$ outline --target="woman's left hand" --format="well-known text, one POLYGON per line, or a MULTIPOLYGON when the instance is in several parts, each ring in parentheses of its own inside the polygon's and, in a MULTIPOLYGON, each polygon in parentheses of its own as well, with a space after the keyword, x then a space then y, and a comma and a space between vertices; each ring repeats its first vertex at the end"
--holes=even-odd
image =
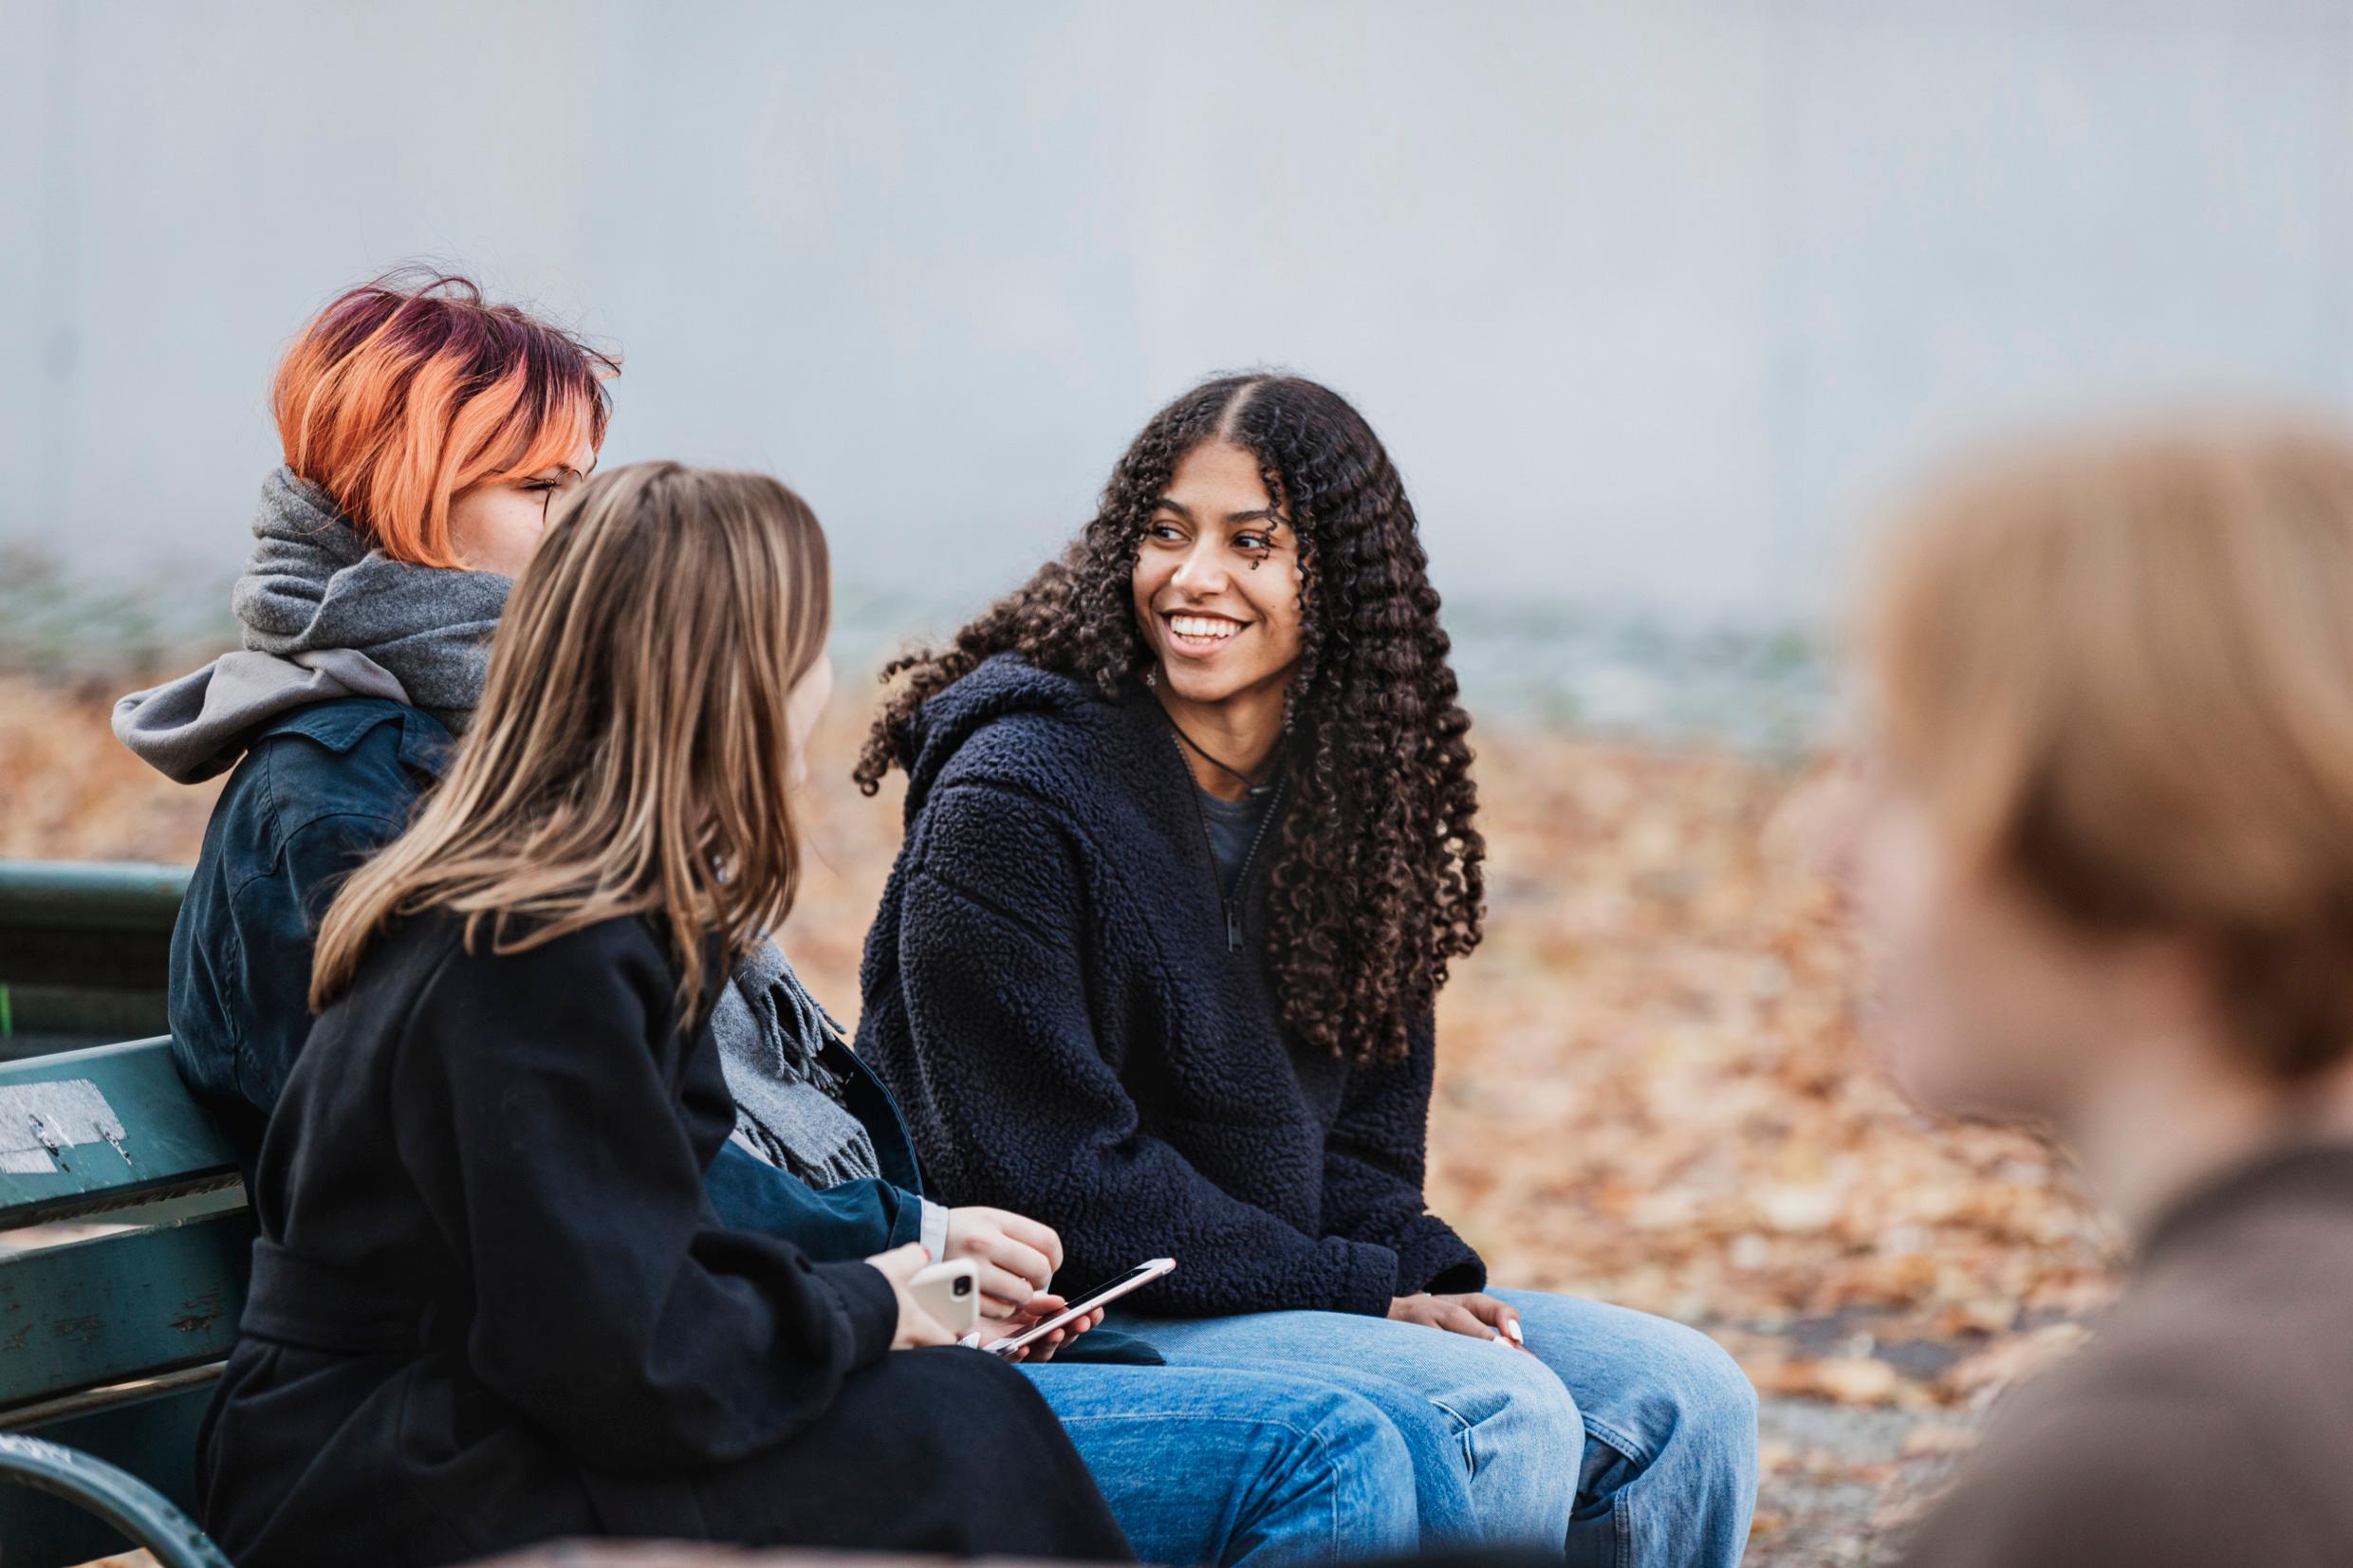
POLYGON ((1499 1339, 1523 1351, 1527 1350, 1517 1310, 1500 1300, 1481 1292, 1434 1295, 1426 1292, 1394 1300, 1388 1315, 1392 1319, 1419 1323, 1477 1338, 1499 1339))
MULTIPOLYGON (((1061 1297, 1043 1294, 1032 1299, 1010 1319, 989 1325, 994 1331, 982 1340, 981 1348, 1016 1337, 1066 1309, 1067 1302, 1061 1297)), ((1100 1308, 1053 1330, 1031 1344, 1004 1357, 1012 1362, 1034 1361, 1042 1363, 1050 1360, 1059 1349, 1081 1335, 1100 1325, 1105 1313, 1100 1308)))

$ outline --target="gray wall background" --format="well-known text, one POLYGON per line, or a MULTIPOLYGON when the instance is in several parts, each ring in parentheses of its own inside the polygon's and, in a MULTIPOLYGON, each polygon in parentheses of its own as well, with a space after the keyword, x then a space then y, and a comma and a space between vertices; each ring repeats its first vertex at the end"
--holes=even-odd
POLYGON ((1749 0, 1711 5, 1253 5, 240 4, 0 0, 0 543, 40 544, 93 577, 213 580, 234 568, 258 476, 275 459, 263 392, 287 334, 337 287, 412 255, 453 260, 620 344, 627 360, 607 462, 655 454, 771 467, 807 492, 830 526, 845 581, 934 600, 973 600, 1022 572, 1082 520, 1116 452, 1153 407, 1207 370, 1273 361, 1326 378, 1361 402, 1406 469, 1449 593, 1643 606, 1695 618, 1806 618, 1835 600, 1842 562, 1890 485, 1953 441, 2049 415, 2242 394, 2344 408, 2353 395, 2353 6, 2274 0, 1749 0))

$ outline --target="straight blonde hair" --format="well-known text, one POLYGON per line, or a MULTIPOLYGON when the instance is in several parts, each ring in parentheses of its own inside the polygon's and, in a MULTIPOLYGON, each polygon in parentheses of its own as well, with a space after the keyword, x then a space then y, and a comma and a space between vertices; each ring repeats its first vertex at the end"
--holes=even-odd
POLYGON ((2186 933, 2212 954, 2237 1036, 2264 1070, 2291 1080, 2338 1063, 2353 1049, 2353 442, 2326 428, 2281 419, 2075 436, 1955 476, 1925 497, 1892 542, 1865 618, 1863 648, 1887 760, 1967 858, 2019 879, 2057 913, 2089 933, 2186 933))
POLYGON ((822 655, 830 623, 829 559, 823 532, 806 504, 774 478, 656 462, 629 466, 591 478, 552 523, 510 602, 495 639, 484 694, 454 766, 409 829, 350 878, 327 911, 316 944, 309 1003, 320 1010, 350 983, 370 944, 395 921, 438 909, 462 914, 470 949, 487 932, 493 951, 522 951, 610 918, 652 913, 668 935, 680 967, 680 1015, 690 1018, 709 976, 707 945, 714 934, 730 967, 790 910, 798 875, 787 695, 822 655))

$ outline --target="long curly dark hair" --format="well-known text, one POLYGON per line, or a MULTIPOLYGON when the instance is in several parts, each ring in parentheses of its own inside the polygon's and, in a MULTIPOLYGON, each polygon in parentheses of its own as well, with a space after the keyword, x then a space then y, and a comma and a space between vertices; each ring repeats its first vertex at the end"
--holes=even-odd
POLYGON ((1361 414, 1329 388, 1293 376, 1248 375, 1209 380, 1155 415, 1116 467, 1095 517, 1059 559, 957 633, 948 647, 898 658, 881 673, 884 683, 906 677, 882 707, 852 777, 871 796, 895 761, 899 736, 922 704, 996 653, 1014 651, 1035 666, 1093 682, 1109 699, 1153 666, 1133 611, 1132 578, 1148 526, 1179 461, 1203 442, 1222 441, 1251 452, 1298 538, 1303 652, 1288 692, 1289 776, 1297 804, 1286 816, 1271 873, 1269 952, 1286 1026, 1312 1046, 1361 1063, 1403 1059, 1410 1026, 1430 1010, 1454 958, 1472 952, 1483 935, 1483 860, 1468 729, 1412 505, 1385 450, 1361 414))

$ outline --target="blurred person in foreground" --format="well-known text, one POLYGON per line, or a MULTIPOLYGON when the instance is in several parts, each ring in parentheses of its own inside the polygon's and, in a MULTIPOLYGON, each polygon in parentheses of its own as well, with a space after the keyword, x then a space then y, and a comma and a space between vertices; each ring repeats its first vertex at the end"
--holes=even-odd
POLYGON ((2333 432, 2281 422, 2089 436, 2021 456, 1935 491, 1894 546, 1868 601, 1863 647, 1871 723, 1862 784, 1837 839, 1837 859, 1867 922, 1893 1069, 1913 1098, 1936 1110, 2047 1124, 2135 1240, 2133 1281, 2086 1350, 2006 1399, 1974 1457, 1910 1544, 1910 1568, 2239 1562, 2284 1568, 2353 1560, 2353 1497, 2341 1483, 2353 1448, 2353 444, 2333 432))

